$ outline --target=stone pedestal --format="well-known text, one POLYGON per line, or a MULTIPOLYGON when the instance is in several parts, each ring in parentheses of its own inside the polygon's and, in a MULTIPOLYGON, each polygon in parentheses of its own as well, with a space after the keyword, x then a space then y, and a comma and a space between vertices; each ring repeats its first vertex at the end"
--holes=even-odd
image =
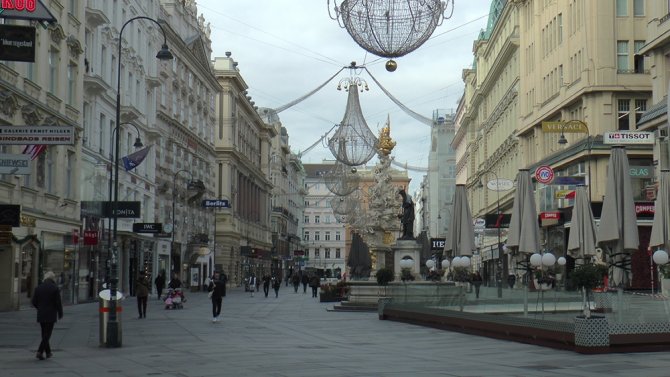
POLYGON ((392 247, 394 256, 394 272, 398 278, 401 274, 400 261, 408 257, 414 260, 414 264, 411 271, 414 276, 418 278, 420 273, 420 262, 421 264, 420 255, 421 245, 415 240, 397 240, 396 245, 392 247))

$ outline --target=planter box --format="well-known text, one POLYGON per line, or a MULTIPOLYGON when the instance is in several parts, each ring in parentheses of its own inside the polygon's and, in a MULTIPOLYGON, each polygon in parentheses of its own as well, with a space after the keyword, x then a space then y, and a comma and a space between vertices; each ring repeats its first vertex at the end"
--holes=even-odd
POLYGON ((342 297, 331 295, 325 295, 321 293, 319 295, 320 302, 338 302, 342 301, 342 297))
POLYGON ((574 342, 576 351, 582 353, 599 353, 606 352, 609 348, 610 344, 609 335, 609 327, 607 318, 599 316, 593 316, 589 318, 581 317, 575 317, 575 338, 574 342))

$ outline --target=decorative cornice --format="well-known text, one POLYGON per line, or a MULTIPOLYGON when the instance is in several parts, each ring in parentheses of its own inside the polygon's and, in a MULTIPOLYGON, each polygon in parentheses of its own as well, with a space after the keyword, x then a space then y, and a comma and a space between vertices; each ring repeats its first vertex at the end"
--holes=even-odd
POLYGON ((37 125, 41 118, 38 108, 32 104, 27 104, 22 106, 21 110, 23 119, 26 124, 31 125, 37 125))
POLYGON ((9 91, 0 91, 0 111, 4 114, 10 117, 13 117, 15 113, 18 108, 18 101, 13 93, 9 91))
POLYGON ((76 59, 78 59, 80 54, 84 52, 83 48, 82 48, 81 44, 74 35, 71 35, 67 37, 66 43, 69 49, 71 56, 75 58, 76 59))
POLYGON ((53 23, 49 24, 48 29, 50 33, 51 40, 56 44, 60 44, 61 41, 66 38, 65 32, 64 31, 61 25, 57 23, 53 23))

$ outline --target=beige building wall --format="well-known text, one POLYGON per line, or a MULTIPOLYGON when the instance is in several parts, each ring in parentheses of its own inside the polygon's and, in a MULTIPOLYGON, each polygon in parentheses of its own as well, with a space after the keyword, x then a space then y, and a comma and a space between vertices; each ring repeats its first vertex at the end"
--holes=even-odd
MULTIPOLYGON (((31 296, 43 273, 50 269, 56 274, 65 304, 88 298, 86 275, 89 271, 87 255, 81 262, 72 238, 73 232, 80 230, 80 157, 82 134, 82 78, 85 68, 84 53, 84 7, 69 8, 71 3, 48 2, 47 7, 57 21, 46 28, 36 25, 35 63, 0 61, 0 126, 74 126, 76 136, 74 145, 53 145, 29 163, 30 174, 0 174, 0 205, 21 205, 20 226, 11 228, 13 238, 6 244, 0 245, 0 311, 18 310, 21 305, 28 305, 31 296)), ((0 153, 21 155, 26 145, 0 145, 0 153)), ((8 25, 31 26, 31 21, 6 19, 3 23, 8 25)))
POLYGON ((264 122, 247 92, 248 87, 237 67, 237 63, 228 52, 226 57, 216 57, 213 62, 215 75, 222 89, 216 98, 216 109, 217 117, 214 137, 216 149, 216 163, 215 167, 216 191, 220 197, 230 197, 232 207, 230 211, 218 212, 216 219, 216 241, 218 245, 216 259, 228 274, 231 284, 240 284, 247 274, 254 273, 258 276, 270 272, 271 230, 270 225, 272 184, 270 180, 270 161, 271 139, 277 136, 276 129, 264 122), (261 258, 253 258, 251 254, 254 249, 261 258))

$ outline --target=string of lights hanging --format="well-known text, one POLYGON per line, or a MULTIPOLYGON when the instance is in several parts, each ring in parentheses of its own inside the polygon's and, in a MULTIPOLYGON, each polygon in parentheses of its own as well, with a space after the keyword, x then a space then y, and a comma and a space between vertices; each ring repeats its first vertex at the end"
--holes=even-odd
POLYGON ((341 0, 338 5, 338 0, 332 0, 333 5, 331 9, 331 0, 328 0, 328 10, 330 18, 337 21, 340 27, 345 28, 357 44, 365 50, 375 55, 390 59, 386 64, 386 68, 390 73, 396 70, 397 64, 392 58, 401 57, 415 50, 427 41, 437 27, 452 16, 454 7, 454 0, 341 0))

